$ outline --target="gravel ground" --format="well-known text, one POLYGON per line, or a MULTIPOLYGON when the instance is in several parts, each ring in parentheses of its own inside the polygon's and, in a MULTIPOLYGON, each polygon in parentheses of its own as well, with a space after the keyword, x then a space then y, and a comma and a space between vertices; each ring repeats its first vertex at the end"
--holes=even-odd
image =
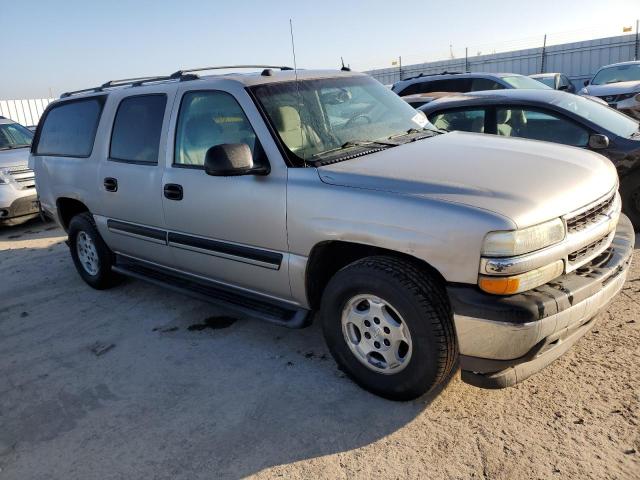
POLYGON ((546 478, 613 479, 640 478, 640 268, 634 265, 624 289, 591 332, 555 364, 516 387, 498 391, 480 390, 462 383, 457 372, 438 394, 407 403, 393 403, 366 393, 343 376, 329 356, 317 325, 297 331, 230 317, 215 307, 138 281, 127 281, 113 290, 98 292, 85 285, 74 270, 61 230, 53 224, 36 221, 23 226, 0 230, 0 479, 176 479, 257 477, 262 478, 450 478, 531 479, 546 478))

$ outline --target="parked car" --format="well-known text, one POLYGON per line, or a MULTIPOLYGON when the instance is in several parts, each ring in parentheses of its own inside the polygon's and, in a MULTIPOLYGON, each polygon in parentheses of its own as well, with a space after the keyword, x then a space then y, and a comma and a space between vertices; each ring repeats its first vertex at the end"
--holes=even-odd
POLYGON ((536 74, 529 75, 529 77, 539 81, 551 88, 557 90, 561 90, 565 91, 569 93, 575 93, 576 89, 575 87, 568 77, 568 76, 562 73, 542 73, 536 74))
POLYGON ((430 93, 426 93, 403 96, 401 98, 410 105, 414 108, 418 108, 438 98, 441 98, 447 96, 454 95, 457 93, 451 92, 432 92, 430 93))
POLYGON ((37 216, 39 212, 35 187, 34 172, 28 168, 29 149, 33 135, 29 130, 12 120, 0 116, 0 225, 14 225, 37 216))
POLYGON ((341 368, 363 387, 388 398, 409 400, 445 382, 458 360, 465 382, 494 389, 516 384, 556 359, 593 326, 595 317, 623 287, 635 240, 629 220, 621 214, 615 167, 599 154, 554 144, 459 133, 443 134, 430 128, 426 118, 371 77, 353 72, 265 68, 261 73, 199 77, 194 69, 163 77, 116 82, 67 95, 48 106, 36 133, 32 154, 42 206, 64 226, 75 267, 86 283, 97 289, 112 287, 119 273, 143 279, 220 303, 232 312, 291 327, 305 326, 318 310, 328 348, 341 368))
POLYGON ((405 96, 423 93, 440 92, 460 92, 464 93, 474 91, 494 90, 518 88, 535 89, 546 89, 551 88, 523 75, 508 73, 499 74, 489 73, 467 73, 445 72, 441 74, 422 74, 399 81, 393 85, 392 90, 400 96, 405 96))
POLYGON ((595 151, 609 158, 617 168, 620 180, 620 189, 624 213, 630 217, 636 230, 640 230, 640 135, 638 122, 615 110, 582 97, 553 90, 505 90, 497 92, 479 92, 440 99, 421 108, 436 128, 481 133, 491 133, 504 136, 541 140, 584 148, 595 151))
POLYGON ((640 61, 629 61, 605 66, 598 70, 591 80, 585 81, 585 87, 580 90, 579 94, 597 96, 606 102, 611 106, 632 117, 640 120, 640 61))

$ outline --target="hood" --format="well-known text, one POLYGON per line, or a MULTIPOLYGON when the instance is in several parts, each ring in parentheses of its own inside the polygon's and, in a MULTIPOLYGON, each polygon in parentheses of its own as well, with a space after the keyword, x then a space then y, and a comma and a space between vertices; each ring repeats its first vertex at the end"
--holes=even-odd
POLYGON ((383 191, 417 196, 462 204, 494 212, 511 219, 520 228, 536 224, 571 212, 610 192, 617 185, 617 173, 611 162, 601 155, 582 149, 544 142, 501 137, 493 135, 453 132, 422 140, 330 165, 319 167, 318 172, 322 182, 334 185, 383 191))
POLYGON ((0 150, 0 168, 11 166, 27 166, 30 152, 30 148, 18 148, 20 149, 0 150))
POLYGON ((640 91, 640 81, 625 81, 627 82, 622 82, 600 85, 589 85, 586 87, 588 95, 602 96, 615 95, 640 91))

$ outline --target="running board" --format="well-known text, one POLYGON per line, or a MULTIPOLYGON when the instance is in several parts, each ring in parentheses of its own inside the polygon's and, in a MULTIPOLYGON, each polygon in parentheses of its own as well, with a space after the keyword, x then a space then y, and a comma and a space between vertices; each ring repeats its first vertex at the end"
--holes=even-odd
POLYGON ((203 280, 196 280, 186 275, 159 267, 151 267, 144 263, 127 258, 118 255, 112 270, 123 275, 146 281, 217 305, 233 312, 238 315, 254 318, 290 328, 301 328, 310 324, 311 316, 309 310, 300 308, 275 300, 271 301, 262 297, 203 280))

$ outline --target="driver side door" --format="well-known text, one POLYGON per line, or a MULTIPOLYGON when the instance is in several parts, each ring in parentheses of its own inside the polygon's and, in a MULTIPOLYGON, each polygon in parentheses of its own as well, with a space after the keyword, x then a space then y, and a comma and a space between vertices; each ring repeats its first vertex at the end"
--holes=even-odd
POLYGON ((184 87, 178 94, 180 105, 169 129, 174 133, 163 178, 163 206, 170 248, 176 268, 183 272, 207 279, 284 299, 290 298, 291 292, 289 284, 286 221, 286 166, 278 155, 277 149, 254 104, 244 90, 233 92, 218 90, 189 90, 184 87), (271 165, 269 175, 211 176, 205 173, 204 162, 206 151, 212 146, 231 143, 244 143, 250 147, 255 164, 271 165), (262 143, 259 138, 265 138, 268 142, 262 143), (269 155, 276 161, 269 162, 269 155))

